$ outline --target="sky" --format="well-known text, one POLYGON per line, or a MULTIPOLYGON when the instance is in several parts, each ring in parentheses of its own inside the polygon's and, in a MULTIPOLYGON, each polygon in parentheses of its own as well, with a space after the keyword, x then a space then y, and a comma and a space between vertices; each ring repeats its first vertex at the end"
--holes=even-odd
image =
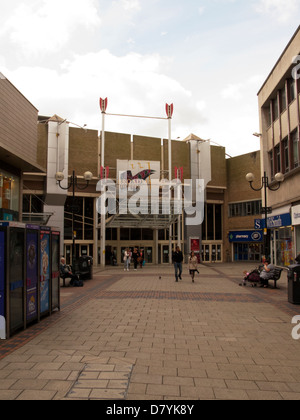
MULTIPOLYGON (((253 132, 259 132, 258 92, 299 25, 300 19, 300 0, 51 0, 0 0, 0 71, 39 111, 39 115, 50 116, 56 114, 79 126, 87 125, 89 129, 102 130, 102 120, 99 104, 99 98, 108 98, 107 114, 117 114, 166 118, 165 104, 175 104, 171 127, 172 138, 182 140, 192 133, 203 139, 211 139, 212 143, 226 147, 227 155, 236 156, 260 149, 259 139, 253 136, 253 132)), ((168 138, 168 121, 161 119, 136 118, 112 115, 106 115, 104 128, 109 131, 163 138, 168 138)))

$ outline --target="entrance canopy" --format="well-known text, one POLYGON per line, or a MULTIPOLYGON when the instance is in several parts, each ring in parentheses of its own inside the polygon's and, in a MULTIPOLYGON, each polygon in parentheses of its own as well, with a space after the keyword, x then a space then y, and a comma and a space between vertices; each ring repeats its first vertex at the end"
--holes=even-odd
POLYGON ((129 210, 125 212, 120 211, 120 205, 118 200, 117 203, 117 208, 114 215, 108 214, 106 217, 106 228, 134 228, 157 229, 168 229, 170 225, 177 221, 182 212, 178 213, 177 203, 172 200, 167 208, 160 199, 160 201, 156 203, 148 203, 140 206, 138 214, 133 214, 129 210))

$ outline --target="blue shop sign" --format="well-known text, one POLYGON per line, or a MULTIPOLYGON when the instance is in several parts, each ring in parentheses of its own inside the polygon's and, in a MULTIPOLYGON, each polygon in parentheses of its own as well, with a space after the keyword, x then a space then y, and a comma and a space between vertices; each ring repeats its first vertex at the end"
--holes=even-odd
MULTIPOLYGON (((268 228, 270 229, 274 229, 287 226, 291 226, 292 222, 291 216, 290 213, 286 213, 288 214, 284 214, 275 216, 268 217, 267 222, 268 228)), ((255 228, 258 229, 264 229, 265 227, 265 219, 255 219, 255 228)))
POLYGON ((229 242, 234 243, 240 242, 253 243, 262 242, 263 240, 263 232, 260 230, 256 230, 254 231, 234 231, 229 233, 229 242))

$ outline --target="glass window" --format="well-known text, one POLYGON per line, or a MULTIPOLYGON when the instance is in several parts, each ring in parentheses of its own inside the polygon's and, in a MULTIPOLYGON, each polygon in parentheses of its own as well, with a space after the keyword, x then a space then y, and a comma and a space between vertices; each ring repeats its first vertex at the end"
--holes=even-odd
MULTIPOLYGON (((202 240, 222 240, 222 205, 212 204, 206 204, 205 218, 202 227, 202 240)), ((232 215, 235 210, 236 210, 235 206, 234 204, 230 211, 232 215)))
POLYGON ((280 145, 276 146, 274 150, 275 154, 276 171, 277 172, 281 172, 281 159, 280 146, 278 146, 280 145))
POLYGON ((281 113, 285 110, 287 106, 286 97, 286 92, 285 88, 284 88, 280 90, 280 109, 281 113))
POLYGON ((153 240, 154 236, 153 231, 152 229, 142 229, 142 240, 153 240))
POLYGON ((278 100, 277 98, 272 101, 273 107, 273 120, 274 122, 277 118, 278 120, 279 114, 278 100))
POLYGON ((73 203, 73 197, 68 197, 66 201, 65 208, 65 217, 64 221, 65 239, 72 240, 72 225, 73 211, 74 213, 74 232, 76 232, 76 239, 83 240, 94 240, 94 199, 88 197, 84 198, 80 197, 75 197, 73 203))
POLYGON ((208 204, 207 207, 207 240, 214 240, 214 208, 213 204, 208 204))
POLYGON ((291 134, 291 138, 293 150, 293 162, 294 168, 298 167, 299 165, 299 142, 298 131, 296 130, 291 134))
POLYGON ((296 98, 295 89, 295 80, 293 79, 289 79, 288 83, 289 91, 289 103, 290 103, 296 98))
POLYGON ((269 154, 270 163, 271 173, 271 177, 273 178, 275 174, 274 169, 274 156, 273 149, 269 154))
POLYGON ((141 239, 142 234, 141 233, 141 229, 140 229, 135 228, 131 229, 131 240, 140 241, 141 239))
POLYGON ((20 181, 18 177, 0 169, 0 208, 4 209, 11 210, 18 212, 19 210, 19 205, 20 181))
POLYGON ((120 231, 120 240, 122 241, 126 241, 130 240, 130 229, 126 228, 121 228, 120 231))
POLYGON ((294 250, 293 233, 290 227, 288 227, 279 229, 276 233, 277 238, 276 243, 276 261, 277 265, 282 266, 288 266, 294 263, 294 250))
POLYGON ((27 194, 23 195, 23 212, 26 213, 43 213, 43 196, 39 196, 27 194))
POLYGON ((87 240, 93 240, 94 236, 94 199, 92 198, 86 197, 88 198, 84 198, 84 239, 87 240))
MULTIPOLYGON (((230 217, 243 217, 248 216, 257 215, 261 214, 261 200, 256 200, 258 201, 252 201, 248 202, 238 203, 229 204, 229 213, 230 217)), ((217 220, 218 214, 218 210, 216 206, 216 222, 217 224, 217 220)))
POLYGON ((282 143, 283 143, 284 162, 284 171, 287 172, 289 171, 289 149, 288 138, 285 138, 282 143))
POLYGON ((215 240, 222 240, 222 206, 220 205, 215 205, 215 240))

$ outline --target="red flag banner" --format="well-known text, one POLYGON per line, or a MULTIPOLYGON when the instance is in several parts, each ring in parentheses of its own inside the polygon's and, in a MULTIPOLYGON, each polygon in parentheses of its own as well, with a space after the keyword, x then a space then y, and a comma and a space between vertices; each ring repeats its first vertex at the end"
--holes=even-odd
POLYGON ((173 113, 174 109, 174 105, 172 104, 170 105, 166 104, 166 113, 168 118, 172 118, 173 113))
POLYGON ((100 98, 100 109, 102 113, 106 113, 105 112, 107 108, 108 102, 108 98, 104 99, 100 98))

